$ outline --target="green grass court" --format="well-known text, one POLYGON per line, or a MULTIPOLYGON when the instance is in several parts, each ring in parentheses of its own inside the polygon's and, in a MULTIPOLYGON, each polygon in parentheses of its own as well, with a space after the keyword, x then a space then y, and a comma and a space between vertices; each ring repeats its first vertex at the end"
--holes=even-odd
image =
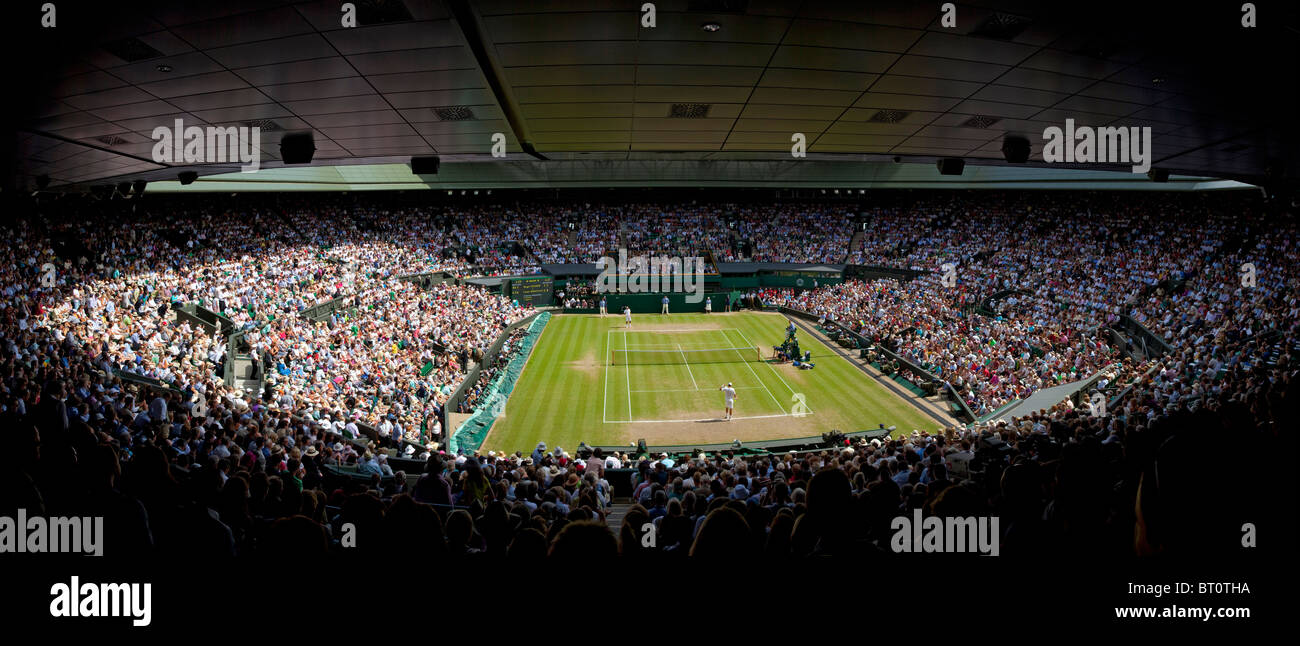
POLYGON ((744 312, 725 314, 634 315, 632 328, 626 330, 621 315, 566 314, 554 317, 547 326, 501 416, 496 421, 483 446, 484 450, 530 451, 538 441, 572 450, 582 441, 592 445, 628 444, 644 437, 650 445, 715 443, 813 436, 832 429, 853 431, 897 424, 899 432, 939 428, 934 421, 804 332, 798 335, 803 349, 811 350, 816 369, 803 370, 770 361, 771 347, 783 341, 788 320, 779 314, 744 312), (724 421, 722 385, 731 382, 737 391, 733 421, 724 421))

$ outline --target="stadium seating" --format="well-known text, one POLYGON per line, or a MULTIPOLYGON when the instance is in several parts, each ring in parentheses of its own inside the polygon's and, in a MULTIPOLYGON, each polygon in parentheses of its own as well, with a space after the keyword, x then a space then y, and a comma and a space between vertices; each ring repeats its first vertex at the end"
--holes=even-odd
MULTIPOLYGON (((10 501, 36 491, 50 515, 80 511, 89 494, 110 486, 141 505, 152 542, 140 550, 179 555, 207 529, 172 521, 189 504, 210 507, 238 553, 273 551, 276 519, 304 515, 328 538, 377 497, 382 521, 399 528, 412 503, 431 504, 439 517, 412 539, 433 554, 508 554, 526 529, 536 529, 551 545, 569 522, 622 520, 609 536, 624 552, 672 558, 689 553, 725 524, 705 521, 732 512, 741 519, 735 555, 847 555, 880 548, 891 515, 916 509, 961 515, 995 512, 1018 519, 1003 552, 1029 553, 1089 543, 1112 554, 1131 554, 1137 484, 1165 438, 1180 432, 1204 439, 1231 419, 1238 444, 1266 452, 1294 410, 1300 252, 1295 215, 1268 213, 1248 195, 1136 196, 952 192, 874 208, 810 204, 502 204, 438 210, 381 196, 296 199, 157 199, 138 213, 106 204, 63 202, 6 222, 0 362, 5 429, 39 429, 39 452, 16 430, 0 448, 16 455, 30 491, 9 491, 10 501), (502 334, 534 311, 459 278, 530 273, 556 262, 588 262, 618 246, 645 252, 708 254, 725 263, 751 247, 753 261, 840 263, 912 270, 906 274, 867 276, 816 288, 756 288, 749 294, 764 305, 795 308, 849 329, 845 347, 879 347, 878 367, 921 396, 927 383, 957 393, 953 414, 988 415, 1039 390, 1096 375, 1111 413, 1100 417, 1074 401, 994 424, 953 424, 935 433, 913 431, 793 453, 637 454, 635 450, 582 454, 531 446, 502 454, 447 451, 446 411, 473 413, 511 357, 519 333, 502 334), (468 363, 496 341, 502 349, 466 383, 468 363), (118 469, 95 462, 76 458, 110 446, 118 469), (851 223, 862 214, 867 227, 856 236, 851 223), (1099 477, 1069 479, 1081 469, 1099 477)), ((1141 549, 1190 549, 1188 537, 1164 534, 1141 549)))

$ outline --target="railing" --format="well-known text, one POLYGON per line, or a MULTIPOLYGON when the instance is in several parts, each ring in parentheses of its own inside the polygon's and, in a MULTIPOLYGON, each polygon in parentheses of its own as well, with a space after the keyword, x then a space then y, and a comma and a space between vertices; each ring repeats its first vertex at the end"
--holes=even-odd
POLYGON ((1114 323, 1112 327, 1126 333, 1140 345, 1145 358, 1159 357, 1173 350, 1172 346, 1127 314, 1120 314, 1118 322, 1114 323))
POLYGON ((1161 369, 1159 365, 1154 365, 1145 372, 1145 373, 1132 383, 1121 390, 1117 395, 1107 402, 1107 407, 1112 410, 1138 386, 1139 386, 1161 369))
POLYGON ((206 329, 209 334, 218 333, 224 336, 230 334, 237 326, 231 319, 195 303, 188 303, 184 304, 176 303, 171 307, 176 313, 177 318, 182 321, 187 321, 206 329))
POLYGON ((860 265, 850 264, 845 266, 841 274, 844 279, 873 280, 883 278, 891 278, 903 282, 907 282, 919 276, 926 274, 926 271, 884 266, 870 265, 860 265))
POLYGON ((177 394, 181 393, 182 391, 158 379, 135 374, 123 371, 117 368, 113 368, 112 372, 112 376, 127 382, 135 383, 140 386, 156 390, 162 392, 177 394))
POLYGON ((254 380, 256 391, 260 392, 264 383, 263 367, 258 365, 251 355, 244 351, 246 345, 243 339, 252 328, 234 332, 227 337, 227 347, 225 359, 223 366, 223 381, 227 387, 233 387, 237 379, 254 380), (237 374, 238 363, 248 361, 255 366, 253 374, 241 376, 237 374))
POLYGON ((428 289, 433 286, 456 280, 453 276, 446 272, 427 272, 400 276, 398 280, 414 283, 423 289, 428 289))
POLYGON ((1028 290, 1017 288, 998 291, 981 300, 979 304, 976 308, 976 312, 987 317, 994 317, 998 314, 992 308, 993 302, 1003 300, 1014 294, 1029 295, 1033 293, 1028 290))
POLYGON ((334 313, 341 310, 347 310, 351 309, 355 306, 351 302, 355 297, 355 295, 349 295, 340 297, 312 306, 301 311, 299 315, 312 321, 317 322, 327 319, 334 313))

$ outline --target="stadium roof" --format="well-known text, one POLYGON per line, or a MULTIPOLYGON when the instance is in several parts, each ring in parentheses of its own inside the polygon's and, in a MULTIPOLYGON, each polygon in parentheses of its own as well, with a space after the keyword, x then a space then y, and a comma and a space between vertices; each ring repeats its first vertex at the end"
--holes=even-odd
MULTIPOLYGON (((357 0, 360 27, 344 28, 337 1, 230 0, 225 2, 77 7, 57 2, 59 26, 9 44, 9 61, 40 59, 41 65, 19 65, 14 87, 28 87, 12 137, 11 173, 27 186, 44 174, 55 188, 134 179, 173 180, 181 169, 205 175, 235 172, 239 164, 157 163, 152 155, 155 126, 260 125, 262 168, 280 167, 279 136, 286 132, 312 131, 317 165, 403 163, 414 155, 440 155, 445 169, 460 162, 491 162, 492 133, 505 135, 508 163, 537 161, 562 174, 587 172, 596 161, 608 168, 671 168, 670 162, 791 161, 791 134, 804 133, 809 161, 887 162, 895 156, 932 165, 935 158, 956 156, 978 165, 1005 165, 1000 147, 1006 135, 1024 135, 1034 144, 1030 166, 1042 166, 1042 130, 1072 119, 1079 125, 1150 126, 1156 166, 1180 174, 1245 179, 1296 174, 1296 74, 1273 74, 1298 60, 1295 6, 1260 4, 1257 28, 1242 28, 1237 5, 1205 12, 1154 7, 1149 18, 1128 5, 1052 3, 1047 7, 1001 0, 956 4, 956 28, 943 27, 938 3, 745 0, 671 0, 656 2, 655 27, 642 27, 641 0, 357 0)), ((1074 165, 1070 168, 1128 172, 1128 164, 1074 165)))

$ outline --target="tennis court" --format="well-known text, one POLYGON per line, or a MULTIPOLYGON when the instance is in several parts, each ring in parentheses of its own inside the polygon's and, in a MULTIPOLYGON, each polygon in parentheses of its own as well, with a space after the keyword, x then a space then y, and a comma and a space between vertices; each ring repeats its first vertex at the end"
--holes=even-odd
POLYGON ((724 402, 720 387, 730 382, 737 392, 733 420, 809 416, 814 412, 766 359, 761 347, 736 328, 700 329, 606 330, 605 349, 603 419, 606 424, 649 423, 680 421, 709 421, 722 419, 724 402))
POLYGON ((772 345, 784 338, 789 321, 781 314, 749 311, 734 313, 651 315, 634 317, 633 329, 625 329, 622 317, 564 313, 550 320, 505 407, 484 443, 484 449, 515 450, 541 442, 570 449, 582 441, 590 445, 633 445, 642 438, 655 445, 709 443, 814 436, 832 429, 855 430, 874 428, 881 423, 907 428, 936 428, 928 417, 812 337, 801 336, 801 345, 811 351, 816 369, 800 370, 787 363, 768 363, 772 345), (722 421, 724 399, 718 388, 729 381, 737 388, 734 422, 722 421))

